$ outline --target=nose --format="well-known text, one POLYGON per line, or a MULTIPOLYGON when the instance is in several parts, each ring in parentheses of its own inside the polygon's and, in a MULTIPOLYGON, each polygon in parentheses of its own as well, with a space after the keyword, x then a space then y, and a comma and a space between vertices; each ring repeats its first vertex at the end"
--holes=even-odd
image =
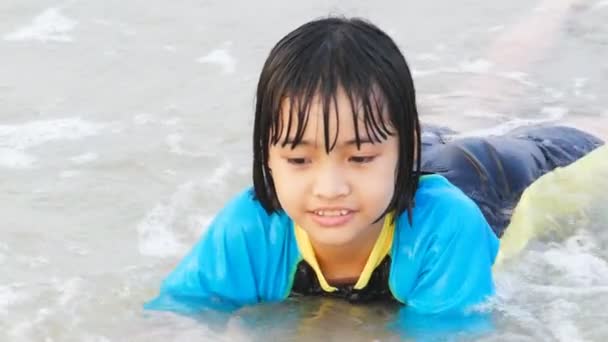
POLYGON ((313 195, 320 198, 329 200, 345 196, 349 194, 351 190, 346 174, 342 168, 335 165, 330 165, 333 163, 327 163, 329 164, 320 169, 315 176, 315 181, 313 187, 313 195))

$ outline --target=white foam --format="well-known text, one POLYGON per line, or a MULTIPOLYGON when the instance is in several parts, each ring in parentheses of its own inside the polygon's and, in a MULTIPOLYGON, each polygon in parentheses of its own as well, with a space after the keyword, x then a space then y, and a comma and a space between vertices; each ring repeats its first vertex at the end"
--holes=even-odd
POLYGON ((10 306, 18 303, 25 299, 27 296, 22 293, 17 293, 15 290, 15 286, 0 286, 0 314, 6 315, 10 306))
POLYGON ((459 69, 455 68, 442 68, 423 70, 413 68, 411 71, 412 71, 412 76, 415 77, 422 77, 439 74, 446 73, 456 73, 460 71, 459 69))
POLYGON ((226 178, 226 176, 230 171, 232 169, 232 165, 229 161, 224 161, 221 165, 214 170, 211 176, 206 179, 207 184, 212 185, 219 185, 224 183, 226 178))
POLYGON ((0 125, 0 166, 19 169, 31 168, 37 158, 25 152, 26 149, 57 140, 78 140, 85 137, 95 135, 105 126, 97 123, 88 122, 76 117, 77 118, 66 118, 58 119, 29 121, 19 125, 0 125))
POLYGON ((483 59, 478 59, 471 61, 467 61, 460 64, 460 69, 465 72, 474 73, 483 73, 487 72, 491 69, 493 65, 490 61, 483 59))
POLYGON ((39 326, 41 322, 45 321, 45 320, 54 313, 50 309, 46 308, 41 308, 36 311, 35 317, 29 317, 29 319, 25 321, 22 321, 13 326, 8 332, 9 336, 15 337, 15 340, 22 341, 33 341, 34 339, 28 337, 34 331, 34 327, 39 326))
POLYGON ((183 148, 182 145, 183 138, 180 134, 176 133, 172 133, 167 136, 165 140, 169 148, 170 152, 175 154, 192 157, 198 157, 207 155, 206 153, 189 151, 183 148))
POLYGON ((56 140, 78 140, 82 138, 98 134, 105 125, 85 121, 80 118, 77 117, 73 118, 68 118, 45 120, 39 120, 26 122, 20 125, 0 125, 0 147, 22 150, 56 140))
POLYGON ((40 267, 48 265, 50 263, 49 259, 43 256, 17 256, 17 258, 16 259, 18 263, 22 263, 27 265, 28 267, 33 268, 40 268, 40 267))
POLYGON ((547 116, 545 120, 552 121, 557 120, 562 118, 566 116, 567 115, 569 111, 567 108, 559 106, 546 106, 541 109, 541 113, 547 116))
POLYGON ((190 229, 194 236, 200 236, 201 232, 204 232, 208 227, 210 225, 214 218, 214 216, 205 215, 201 214, 197 214, 199 215, 194 215, 189 218, 189 222, 188 226, 192 229, 190 229))
POLYGON ((584 341, 579 330, 573 321, 572 316, 576 317, 576 316, 580 315, 580 308, 575 303, 569 302, 563 299, 558 299, 549 303, 544 310, 543 315, 548 316, 544 323, 548 326, 552 327, 551 332, 557 341, 562 341, 566 342, 575 341, 584 341))
MULTIPOLYGON (((554 107, 548 106, 541 109, 541 113, 545 115, 545 117, 534 119, 529 119, 515 118, 495 126, 487 128, 460 133, 455 136, 459 137, 489 136, 502 135, 517 128, 532 125, 554 122, 558 121, 564 117, 568 113, 568 109, 563 107, 554 107)), ((496 114, 498 117, 500 114, 496 114)))
POLYGON ((576 88, 580 88, 585 86, 588 81, 588 79, 587 78, 579 77, 574 80, 574 87, 576 88))
POLYGON ((13 149, 4 148, 0 147, 0 165, 7 168, 20 169, 30 168, 35 162, 36 158, 21 151, 13 149))
POLYGON ((22 41, 33 40, 45 42, 70 42, 74 39, 66 33, 70 32, 77 25, 76 21, 68 18, 61 14, 58 8, 49 8, 34 18, 30 25, 20 28, 15 31, 4 36, 4 40, 11 41, 22 41))
MULTIPOLYGON (((567 286, 547 285, 529 284, 525 284, 528 290, 547 295, 556 296, 590 295, 604 296, 608 295, 608 286, 586 286, 582 287, 578 286, 567 286)), ((539 257, 538 259, 542 260, 542 257, 539 257)), ((535 254, 532 255, 536 256, 535 254)))
POLYGON ((139 236, 139 252, 143 255, 162 257, 167 257, 179 254, 184 248, 182 244, 178 242, 174 234, 171 232, 169 227, 173 221, 174 217, 174 213, 171 207, 159 204, 152 209, 146 216, 143 221, 138 224, 137 229, 139 236))
POLYGON ((497 119, 506 117, 504 116, 506 115, 499 113, 493 112, 477 109, 466 109, 462 112, 465 117, 474 118, 497 119))
POLYGON ((233 73, 236 71, 236 67, 237 61, 230 53, 226 48, 222 48, 213 50, 205 56, 199 58, 196 62, 207 64, 212 64, 221 67, 224 73, 233 73))
POLYGON ((232 315, 228 320, 226 324, 225 336, 229 336, 229 340, 246 342, 255 340, 254 339, 244 324, 242 318, 236 315, 232 315))
POLYGON ((185 246, 177 240, 177 238, 171 230, 171 225, 176 221, 176 209, 184 205, 184 202, 188 202, 192 195, 193 187, 193 183, 187 183, 180 186, 175 194, 172 195, 168 204, 160 203, 147 213, 146 217, 137 225, 139 252, 143 255, 162 257, 167 257, 177 255, 184 250, 185 246))
POLYGON ((75 156, 69 159, 74 163, 80 165, 84 164, 97 160, 99 157, 97 153, 91 152, 75 156))
POLYGON ((66 306, 70 302, 80 296, 82 291, 84 282, 82 278, 78 277, 74 277, 66 280, 59 281, 54 284, 55 289, 58 291, 59 295, 57 302, 60 306, 66 306))
POLYGON ((535 83, 528 80, 529 76, 528 74, 523 72, 517 71, 513 71, 511 72, 499 72, 498 71, 497 76, 509 79, 518 82, 523 85, 531 87, 535 87, 536 85, 535 83))
POLYGON ((135 115, 133 118, 133 122, 138 125, 142 125, 155 122, 154 118, 151 114, 147 113, 142 113, 135 115))
MULTIPOLYGON (((573 84, 574 90, 574 95, 578 97, 579 97, 583 96, 582 89, 586 84, 588 80, 587 78, 576 78, 574 81, 574 86, 573 84)), ((590 95, 585 95, 588 96, 590 95)))
POLYGON ((589 233, 582 232, 569 238, 562 244, 556 244, 550 249, 546 251, 542 254, 542 260, 549 266, 557 270, 562 274, 568 274, 567 278, 559 282, 564 282, 570 286, 583 287, 598 285, 608 285, 608 264, 602 259, 594 255, 593 251, 596 247, 593 237, 589 233))

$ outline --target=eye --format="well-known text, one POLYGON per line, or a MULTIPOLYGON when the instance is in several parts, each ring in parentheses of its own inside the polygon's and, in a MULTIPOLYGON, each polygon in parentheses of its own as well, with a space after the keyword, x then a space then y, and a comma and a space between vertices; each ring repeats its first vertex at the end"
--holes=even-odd
POLYGON ((310 162, 310 160, 306 158, 286 158, 287 162, 292 165, 298 166, 302 166, 310 162))
POLYGON ((358 164, 362 164, 372 162, 375 158, 375 156, 353 156, 348 159, 351 161, 358 164))

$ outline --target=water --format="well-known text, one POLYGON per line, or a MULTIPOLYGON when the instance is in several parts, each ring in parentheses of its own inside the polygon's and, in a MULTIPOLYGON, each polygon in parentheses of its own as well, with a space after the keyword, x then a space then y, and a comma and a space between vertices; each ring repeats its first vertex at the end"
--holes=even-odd
MULTIPOLYGON (((204 230, 212 215, 237 191, 250 183, 250 139, 256 77, 270 48, 283 34, 309 19, 333 13, 366 16, 388 31, 400 45, 414 72, 422 118, 427 122, 440 122, 466 134, 490 134, 533 122, 562 122, 584 125, 598 133, 607 129, 608 53, 608 3, 604 1, 486 1, 366 2, 311 1, 289 4, 279 1, 183 1, 175 4, 158 1, 4 1, 0 5, 0 208, 0 341, 120 341, 263 340, 342 340, 365 341, 397 339, 397 335, 384 327, 396 318, 394 309, 379 307, 353 307, 340 302, 316 301, 246 308, 233 315, 211 315, 194 319, 141 311, 141 304, 155 294, 161 280, 204 230)), ((587 221, 573 217, 560 223, 570 232, 567 236, 541 238, 497 273, 499 293, 494 311, 497 330, 478 339, 489 341, 577 340, 602 341, 608 337, 605 308, 608 303, 608 264, 605 201, 590 209, 587 221)))

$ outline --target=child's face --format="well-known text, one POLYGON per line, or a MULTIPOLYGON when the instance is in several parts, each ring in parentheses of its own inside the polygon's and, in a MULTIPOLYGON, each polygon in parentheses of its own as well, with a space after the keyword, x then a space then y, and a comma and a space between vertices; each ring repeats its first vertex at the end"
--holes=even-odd
MULTIPOLYGON (((289 216, 308 233, 311 240, 317 244, 338 246, 343 245, 356 244, 378 232, 382 225, 382 220, 377 221, 388 206, 393 196, 398 158, 398 141, 396 136, 390 136, 381 142, 370 143, 363 122, 360 118, 358 129, 362 143, 359 150, 355 141, 355 129, 351 107, 347 97, 342 92, 337 95, 338 115, 332 107, 329 122, 330 143, 334 139, 339 119, 339 130, 335 147, 327 155, 325 148, 323 113, 322 105, 317 100, 311 104, 309 117, 302 142, 292 149, 290 143, 281 148, 281 142, 294 137, 286 137, 286 128, 278 144, 269 146, 269 163, 278 199, 282 207, 289 216)), ((289 101, 285 100, 282 106, 283 123, 287 123, 289 118, 289 101)))

